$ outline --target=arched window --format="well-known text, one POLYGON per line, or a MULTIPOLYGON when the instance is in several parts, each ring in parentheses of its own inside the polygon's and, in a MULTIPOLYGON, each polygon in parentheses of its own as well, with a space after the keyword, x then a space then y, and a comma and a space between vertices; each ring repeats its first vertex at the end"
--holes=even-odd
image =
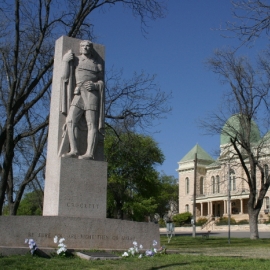
POLYGON ((265 197, 264 201, 265 199, 265 208, 268 209, 270 208, 269 205, 269 197, 265 197))
POLYGON ((185 206, 185 212, 189 212, 189 205, 187 203, 185 206))
POLYGON ((185 180, 186 184, 186 194, 189 194, 189 180, 188 176, 185 180))
POLYGON ((232 168, 230 171, 230 178, 231 190, 235 191, 236 189, 236 185, 235 172, 232 168))
POLYGON ((216 177, 216 193, 220 193, 220 178, 218 174, 216 177))
POLYGON ((200 194, 204 194, 204 181, 203 177, 200 177, 200 194))
POLYGON ((264 183, 265 183, 268 177, 269 172, 269 168, 267 164, 265 164, 264 167, 264 175, 265 173, 264 183))
POLYGON ((213 175, 211 178, 212 190, 213 195, 216 191, 215 188, 215 178, 213 175))

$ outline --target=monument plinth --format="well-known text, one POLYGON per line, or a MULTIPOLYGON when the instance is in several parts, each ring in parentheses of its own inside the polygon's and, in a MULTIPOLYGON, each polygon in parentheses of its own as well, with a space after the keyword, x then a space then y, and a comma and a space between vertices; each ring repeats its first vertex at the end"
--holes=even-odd
POLYGON ((65 244, 71 249, 128 249, 134 240, 148 248, 154 239, 159 243, 159 226, 153 223, 126 221, 106 218, 107 172, 107 164, 104 160, 104 75, 105 51, 102 45, 63 36, 56 41, 49 128, 45 186, 44 195, 43 216, 0 216, 0 248, 7 247, 22 247, 25 238, 33 238, 39 248, 50 248, 55 247, 53 240, 55 235, 66 238, 65 244))
MULTIPOLYGON (((43 211, 43 216, 58 216, 81 217, 106 218, 106 205, 107 183, 107 163, 102 161, 86 160, 82 160, 70 158, 68 159, 62 158, 60 165, 60 176, 58 180, 59 182, 57 192, 53 191, 51 186, 46 189, 43 211)), ((50 177, 50 171, 46 176, 50 177)))

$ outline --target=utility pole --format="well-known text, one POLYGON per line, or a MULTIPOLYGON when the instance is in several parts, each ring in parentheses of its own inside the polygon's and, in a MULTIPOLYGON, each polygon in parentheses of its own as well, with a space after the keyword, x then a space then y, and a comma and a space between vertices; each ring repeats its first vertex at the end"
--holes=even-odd
POLYGON ((193 202, 193 225, 192 223, 193 227, 193 232, 192 236, 195 237, 196 237, 196 187, 197 171, 197 153, 195 153, 194 166, 194 185, 193 202))
POLYGON ((230 198, 231 200, 231 186, 230 171, 230 163, 228 163, 228 242, 230 245, 230 225, 231 209, 231 205, 230 200, 231 202, 230 198))

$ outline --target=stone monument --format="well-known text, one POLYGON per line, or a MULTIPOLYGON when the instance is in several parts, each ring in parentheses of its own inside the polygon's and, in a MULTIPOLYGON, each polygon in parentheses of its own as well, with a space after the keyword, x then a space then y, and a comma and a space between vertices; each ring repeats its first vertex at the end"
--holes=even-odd
POLYGON ((107 164, 104 160, 103 148, 104 132, 104 47, 90 42, 71 38, 64 37, 56 42, 56 47, 50 117, 47 160, 46 167, 46 175, 43 212, 43 216, 62 216, 106 218, 107 171, 107 164))
MULTIPOLYGON (((104 157, 104 102, 105 98, 104 85, 105 46, 86 41, 63 36, 56 41, 50 115, 44 197, 43 216, 0 216, 0 251, 3 255, 8 248, 22 247, 25 238, 33 238, 40 249, 52 248, 56 246, 53 241, 54 236, 64 237, 66 245, 71 249, 99 249, 108 250, 126 249, 132 246, 134 240, 148 248, 154 239, 159 243, 159 228, 157 224, 144 222, 137 222, 106 218, 107 170, 107 163, 104 157)), ((25 252, 29 251, 26 246, 25 252)))

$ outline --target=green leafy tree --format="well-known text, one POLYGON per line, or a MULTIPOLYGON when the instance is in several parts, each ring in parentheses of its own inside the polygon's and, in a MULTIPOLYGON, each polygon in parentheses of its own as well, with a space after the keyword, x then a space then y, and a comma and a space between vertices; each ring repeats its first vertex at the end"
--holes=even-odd
POLYGON ((155 169, 156 164, 162 164, 164 157, 156 142, 151 137, 137 134, 135 133, 125 133, 117 132, 118 136, 111 130, 106 134, 105 145, 105 153, 108 163, 108 217, 120 218, 121 219, 127 218, 135 220, 143 220, 144 216, 148 215, 156 209, 156 202, 155 197, 159 191, 159 184, 158 173, 155 169))
POLYGON ((159 175, 159 181, 160 185, 159 186, 159 193, 157 197, 156 198, 158 206, 156 210, 157 213, 162 217, 170 210, 171 206, 171 204, 178 206, 179 191, 178 180, 173 176, 168 176, 163 173, 159 175))
MULTIPOLYGON (((133 198, 126 203, 124 204, 123 209, 127 216, 133 220, 140 221, 149 221, 150 215, 154 213, 156 211, 157 205, 158 205, 156 200, 154 197, 146 198, 142 196, 139 195, 141 194, 136 194, 133 198)), ((151 193, 151 191, 148 192, 151 193)))
MULTIPOLYGON (((23 197, 20 203, 17 213, 17 215, 42 215, 43 203, 43 192, 41 191, 35 191, 27 193, 23 196, 23 197)), ((9 212, 8 205, 6 205, 3 210, 3 214, 7 216, 9 212)))
POLYGON ((41 191, 34 191, 25 194, 19 206, 18 210, 17 215, 42 215, 43 203, 43 192, 41 191))

